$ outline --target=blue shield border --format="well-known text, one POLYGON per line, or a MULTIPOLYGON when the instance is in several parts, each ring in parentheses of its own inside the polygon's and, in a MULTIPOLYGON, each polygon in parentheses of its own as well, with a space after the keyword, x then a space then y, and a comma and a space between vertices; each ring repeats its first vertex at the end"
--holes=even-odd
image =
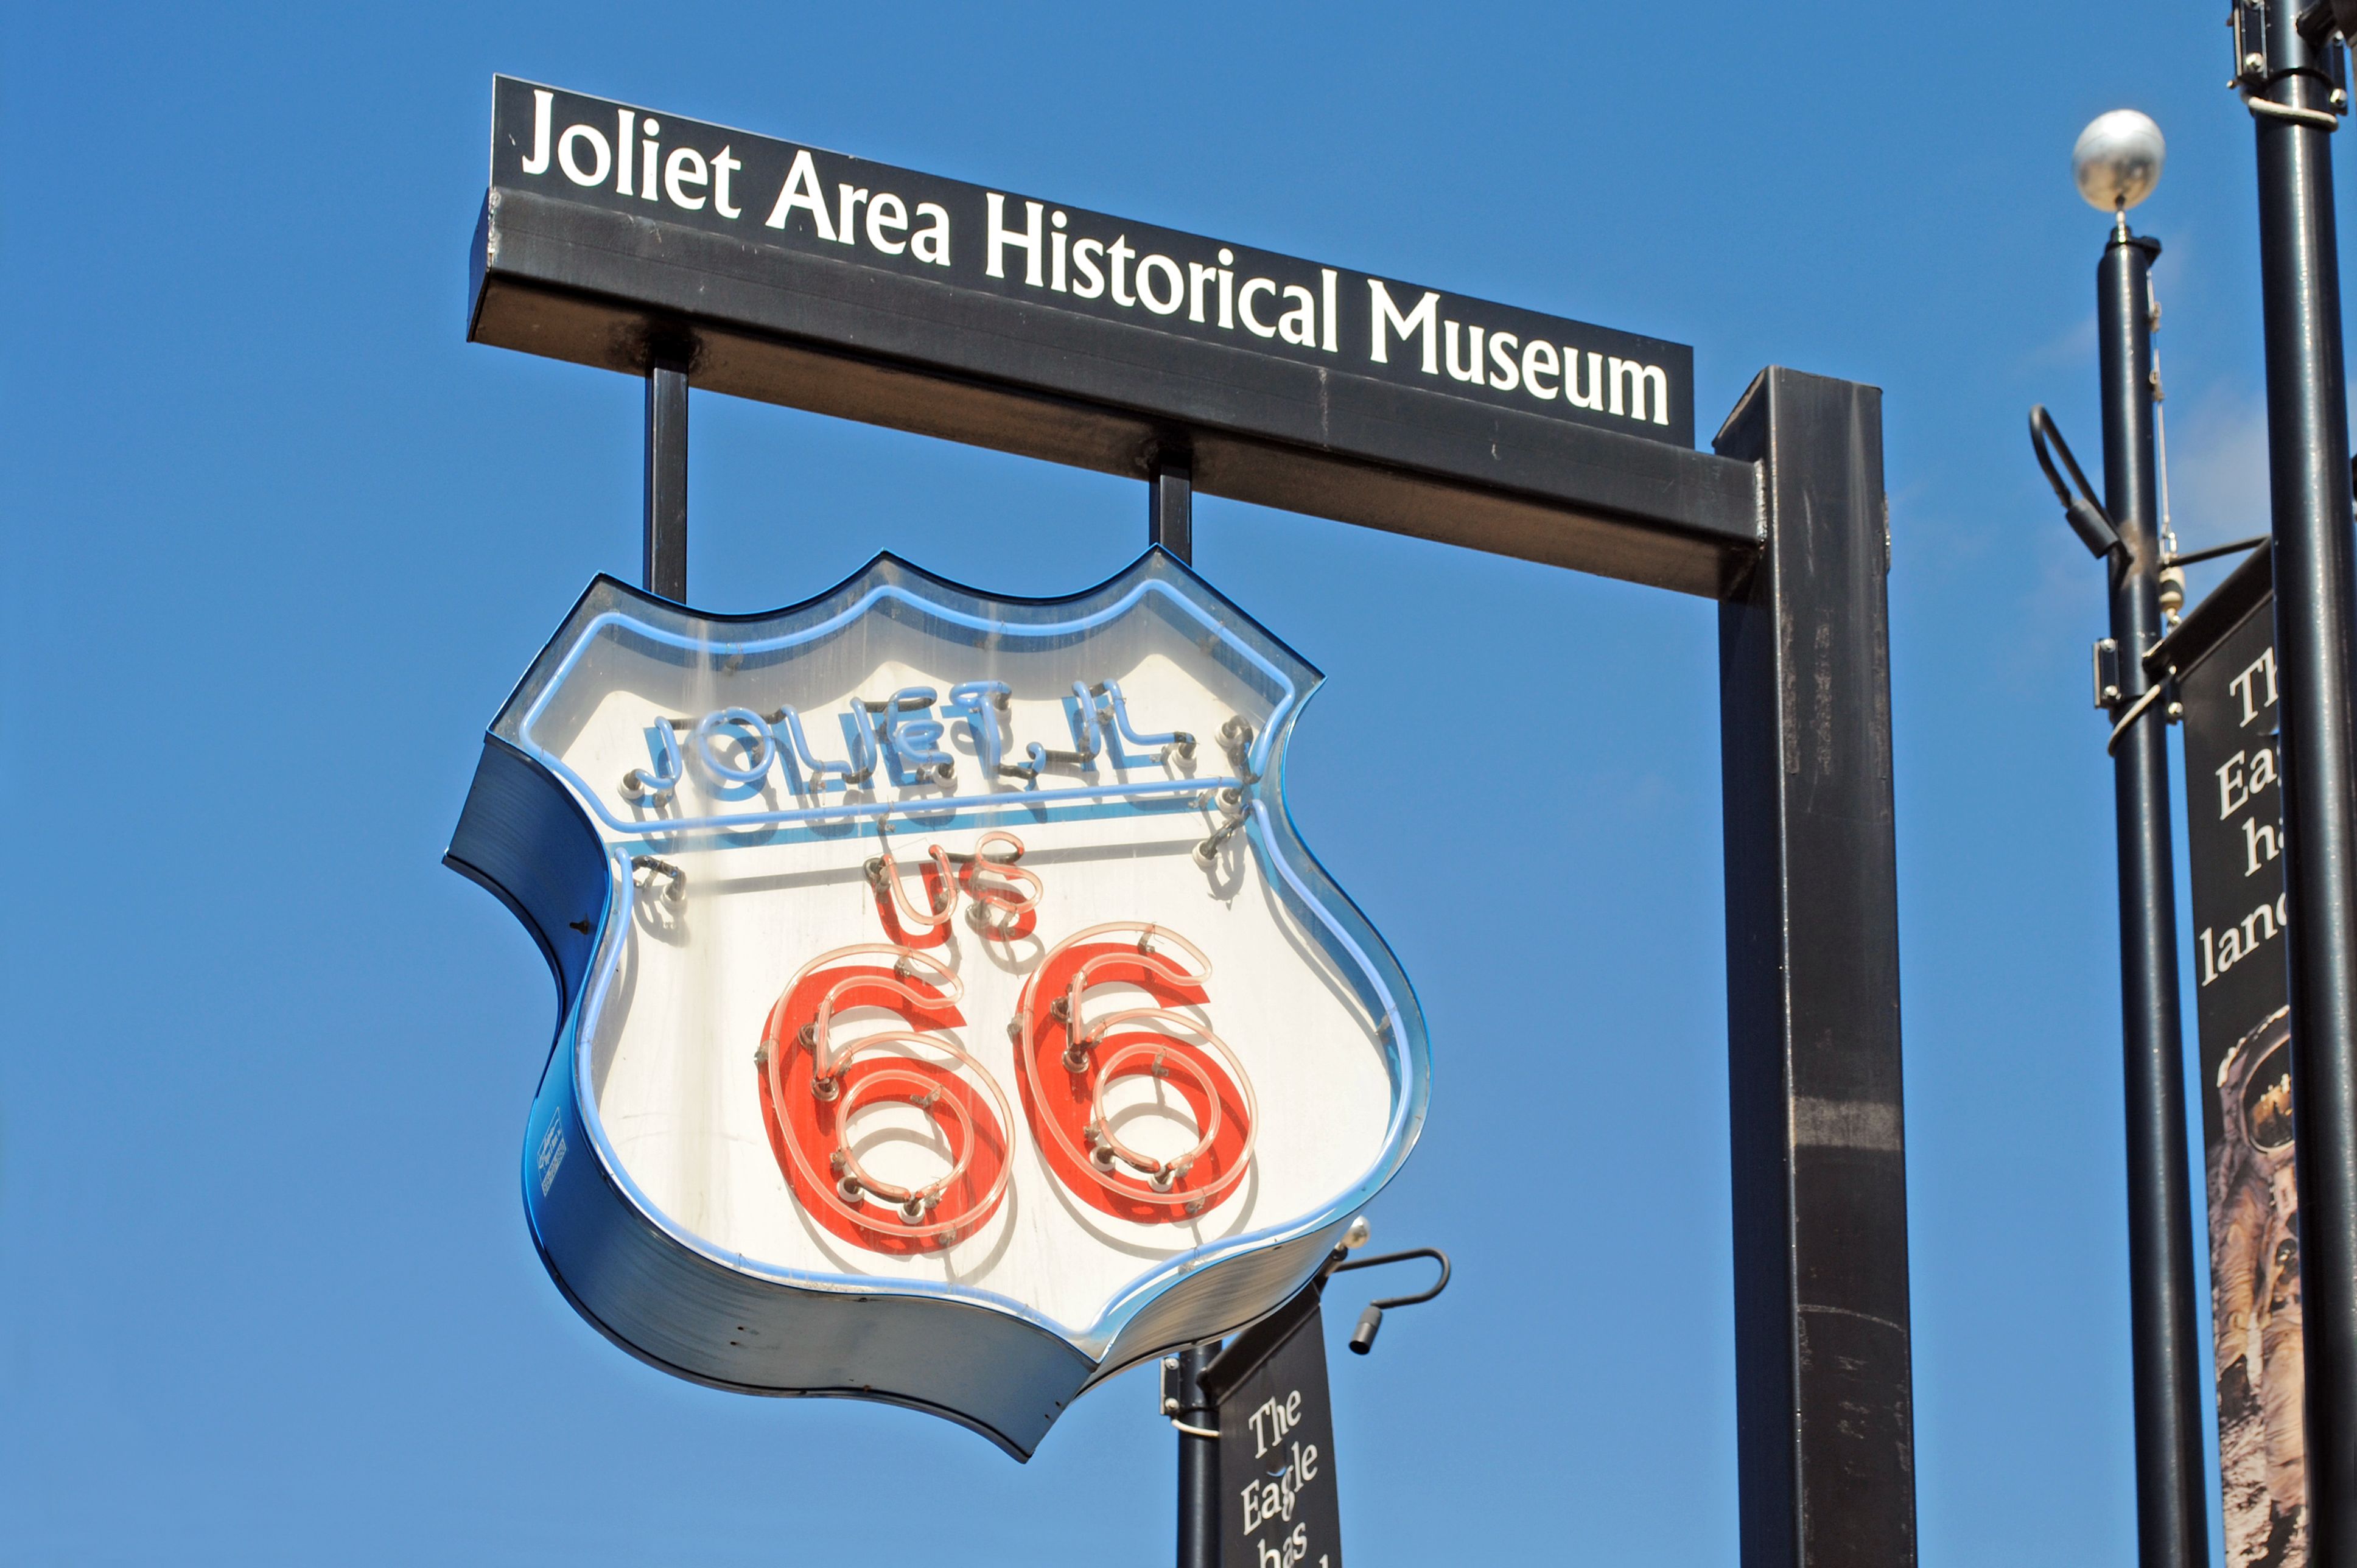
MULTIPOLYGON (((1065 1406, 1093 1382, 1178 1346, 1234 1331, 1278 1306, 1314 1272, 1347 1224, 1401 1166, 1421 1131, 1428 1094, 1429 1052, 1424 1020, 1411 984, 1385 943, 1302 842, 1284 800, 1286 743, 1322 674, 1168 553, 1155 548, 1104 584, 1062 598, 1036 599, 984 594, 882 553, 829 592, 782 610, 732 616, 701 614, 602 575, 591 583, 496 716, 445 863, 498 896, 539 942, 559 989, 560 1022, 527 1125, 522 1190, 533 1239, 552 1278, 583 1317, 627 1351, 673 1374, 712 1386, 763 1394, 856 1396, 924 1409, 968 1426, 1025 1459, 1065 1406), (635 1189, 602 1133, 578 1069, 582 1025, 599 1004, 630 914, 630 853, 698 824, 625 822, 532 736, 532 724, 591 638, 616 628, 652 648, 773 651, 827 636, 871 613, 912 614, 988 637, 1078 641, 1092 627, 1144 608, 1187 617, 1211 635, 1206 650, 1283 690, 1248 758, 1243 835, 1271 886, 1297 906, 1384 1026, 1394 1108, 1380 1157, 1345 1194, 1320 1210, 1163 1260, 1088 1326, 1055 1325, 1015 1300, 970 1287, 780 1269, 716 1247, 673 1224, 635 1189)), ((789 834, 807 811, 726 818, 732 831, 758 822, 789 834)), ((1031 792, 974 800, 1035 808, 1046 795, 1031 792)), ((1056 797, 1122 794, 1121 787, 1093 787, 1056 797)))

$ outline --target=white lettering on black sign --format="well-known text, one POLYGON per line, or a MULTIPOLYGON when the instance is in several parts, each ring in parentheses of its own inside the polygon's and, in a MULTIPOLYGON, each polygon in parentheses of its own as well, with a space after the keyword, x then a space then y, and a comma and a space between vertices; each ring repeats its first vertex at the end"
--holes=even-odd
POLYGON ((1402 382, 1692 446, 1692 350, 1674 343, 1399 284, 1384 279, 500 78, 495 84, 492 183, 891 271, 912 274, 1168 332, 1322 364, 1340 372, 1402 382))
POLYGON ((1339 1503, 1331 1457, 1333 1438, 1320 1315, 1313 1309, 1291 1336, 1236 1387, 1226 1391, 1218 1407, 1222 1568, 1341 1568, 1339 1503))
MULTIPOLYGON (((2197 933, 2200 986, 2206 988, 2274 940, 2287 925, 2287 897, 2276 863, 2282 847, 2277 755, 2272 733, 2239 748, 2209 769, 2215 785, 2218 822, 2233 824, 2241 836, 2241 874, 2261 896, 2244 913, 2237 903, 2234 918, 2201 926, 2197 933)), ((2239 711, 2239 730, 2263 729, 2262 719, 2272 725, 2277 696, 2274 648, 2269 644, 2225 683, 2229 712, 2239 711)), ((2279 953, 2269 961, 2281 965, 2279 953)))

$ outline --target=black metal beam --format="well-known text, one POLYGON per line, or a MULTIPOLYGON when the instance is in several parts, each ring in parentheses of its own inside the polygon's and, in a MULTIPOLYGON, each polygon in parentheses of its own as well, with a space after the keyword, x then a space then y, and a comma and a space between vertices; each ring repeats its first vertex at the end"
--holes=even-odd
MULTIPOLYGON (((2179 983, 2166 716, 2156 700, 2127 725, 2115 749, 2127 1170, 2126 1181, 2139 1560, 2144 1568, 2194 1568, 2208 1562, 2199 1357, 2200 1314, 2194 1283, 2179 983)), ((2142 658, 2162 637, 2149 275, 2159 244, 2130 234, 2116 227, 2097 270, 2106 510, 2126 547, 2107 555, 2111 634, 2121 651, 2119 714, 2150 685, 2142 658)))
POLYGON ((1915 1560, 1911 1379, 1886 587, 1889 557, 1878 390, 1773 368, 1757 379, 1714 444, 1720 453, 1763 465, 1769 542, 1754 574, 1719 611, 1742 1562, 1749 1568, 1902 1568, 1915 1560))
POLYGON ((1157 454, 1149 480, 1148 543, 1158 545, 1189 564, 1193 562, 1192 486, 1191 465, 1185 454, 1168 452, 1157 454))
POLYGON ((2309 1561, 2334 1568, 2357 1562, 2357 671, 2352 668, 2352 574, 2349 447, 2330 139, 2330 37, 2312 44, 2295 25, 2303 6, 2287 0, 2266 0, 2264 72, 2248 85, 2255 99, 2324 120, 2320 125, 2255 111, 2267 391, 2276 654, 2278 664, 2291 1041, 2306 1385, 2309 1561))
POLYGON ((644 479, 643 585, 648 591, 677 602, 686 602, 688 371, 683 355, 663 355, 649 367, 646 376, 644 479))
POLYGON ((1174 439, 1189 450, 1193 483, 1200 491, 1716 597, 1742 574, 1759 547, 1757 478, 1749 466, 1638 436, 1101 319, 517 190, 493 188, 478 226, 469 335, 474 340, 644 376, 652 343, 676 336, 693 344, 696 386, 1141 478, 1174 439))

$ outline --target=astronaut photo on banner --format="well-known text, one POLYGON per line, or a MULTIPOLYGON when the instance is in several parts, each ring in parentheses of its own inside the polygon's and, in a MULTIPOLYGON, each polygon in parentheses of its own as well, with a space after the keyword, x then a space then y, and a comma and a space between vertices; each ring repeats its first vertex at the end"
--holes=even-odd
POLYGON ((2290 1098, 2288 1009, 2281 1009, 2229 1050, 2215 1077, 2213 1111, 2221 1134, 2211 1143, 2207 1162, 2221 1457, 2230 1560, 2276 1568, 2306 1563, 2300 1261, 2290 1098))

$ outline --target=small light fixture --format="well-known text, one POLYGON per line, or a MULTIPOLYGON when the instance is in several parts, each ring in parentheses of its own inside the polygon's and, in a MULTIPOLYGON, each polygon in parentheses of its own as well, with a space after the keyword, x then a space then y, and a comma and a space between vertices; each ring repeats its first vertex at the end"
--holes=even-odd
POLYGON ((2135 110, 2115 110, 2098 116, 2079 135, 2072 153, 2073 176, 2079 192, 2091 206, 2105 213, 2123 214, 2150 195, 2161 176, 2166 156, 2165 138, 2153 119, 2135 110))

